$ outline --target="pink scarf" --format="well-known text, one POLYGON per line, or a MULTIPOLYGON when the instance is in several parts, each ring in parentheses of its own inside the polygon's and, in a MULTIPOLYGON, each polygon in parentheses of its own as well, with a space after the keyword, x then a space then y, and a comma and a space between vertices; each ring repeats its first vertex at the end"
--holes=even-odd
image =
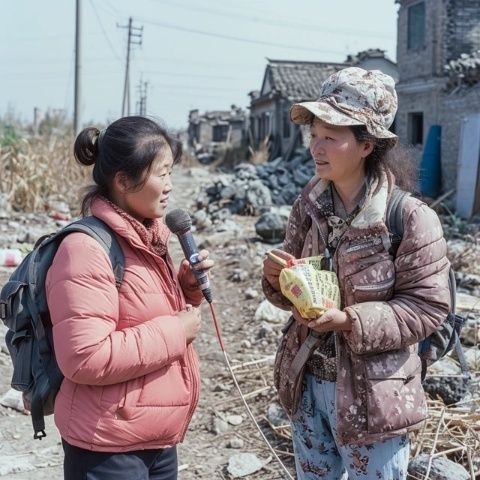
POLYGON ((160 219, 147 219, 142 223, 140 222, 108 199, 104 198, 104 201, 110 205, 122 218, 132 226, 139 236, 143 244, 150 250, 161 257, 167 253, 167 243, 169 235, 167 227, 162 223, 160 219))

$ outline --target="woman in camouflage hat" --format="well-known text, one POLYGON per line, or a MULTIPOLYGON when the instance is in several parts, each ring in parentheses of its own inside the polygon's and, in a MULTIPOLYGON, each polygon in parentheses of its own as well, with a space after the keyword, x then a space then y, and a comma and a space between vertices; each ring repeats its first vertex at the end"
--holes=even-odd
POLYGON ((417 353, 417 343, 433 332, 446 316, 450 307, 446 245, 438 217, 430 208, 419 200, 409 196, 403 201, 403 237, 395 254, 391 247, 391 238, 386 223, 393 190, 406 178, 395 157, 397 137, 389 130, 397 110, 397 100, 393 78, 380 72, 351 67, 333 74, 323 83, 319 100, 292 105, 291 121, 310 127, 310 149, 316 168, 316 174, 303 190, 293 205, 282 250, 274 250, 283 259, 325 255, 325 268, 332 268, 338 275, 343 309, 330 309, 317 319, 305 320, 280 291, 279 276, 282 267, 269 258, 264 261, 263 289, 270 303, 293 312, 276 356, 274 376, 281 403, 291 418, 297 475, 298 479, 406 479, 409 451, 408 432, 421 428, 427 412, 425 397, 421 383, 420 359, 417 353))

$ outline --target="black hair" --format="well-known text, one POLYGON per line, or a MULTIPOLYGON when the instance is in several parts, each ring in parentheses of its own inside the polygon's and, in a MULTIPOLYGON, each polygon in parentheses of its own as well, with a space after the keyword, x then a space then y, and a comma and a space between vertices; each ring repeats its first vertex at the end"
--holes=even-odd
POLYGON ((393 139, 375 137, 369 133, 364 125, 355 125, 349 127, 353 133, 357 142, 371 142, 373 145, 373 150, 366 158, 365 169, 366 167, 366 174, 376 179, 380 179, 383 168, 393 174, 396 185, 402 189, 413 193, 416 189, 418 174, 416 166, 414 162, 413 157, 408 150, 393 139))
POLYGON ((141 188, 144 183, 148 178, 153 162, 159 153, 166 147, 170 147, 175 164, 179 161, 182 155, 182 146, 180 142, 168 134, 166 130, 150 119, 142 116, 129 116, 118 119, 101 132, 98 128, 92 127, 86 128, 78 134, 74 144, 74 157, 80 163, 87 166, 94 165, 92 174, 95 184, 87 188, 87 192, 82 201, 82 215, 86 215, 94 198, 102 195, 111 201, 111 187, 115 175, 120 172, 124 173, 128 179, 134 183, 133 189, 141 188))

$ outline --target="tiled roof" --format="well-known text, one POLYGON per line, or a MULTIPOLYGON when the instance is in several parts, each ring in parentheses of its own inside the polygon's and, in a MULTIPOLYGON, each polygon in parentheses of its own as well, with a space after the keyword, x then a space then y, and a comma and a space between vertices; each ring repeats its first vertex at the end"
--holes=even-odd
POLYGON ((279 93, 285 98, 291 101, 312 100, 318 97, 319 90, 321 85, 326 78, 333 73, 348 66, 344 63, 309 62, 273 60, 269 60, 267 71, 272 92, 279 93))

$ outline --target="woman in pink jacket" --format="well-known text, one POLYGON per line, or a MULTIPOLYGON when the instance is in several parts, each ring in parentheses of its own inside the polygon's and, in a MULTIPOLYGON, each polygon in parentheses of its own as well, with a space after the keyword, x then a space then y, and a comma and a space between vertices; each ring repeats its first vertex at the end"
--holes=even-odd
MULTIPOLYGON (((168 252, 169 231, 162 221, 172 187, 171 177, 173 164, 181 158, 181 145, 153 121, 142 117, 126 117, 116 121, 103 131, 88 127, 78 135, 74 148, 75 157, 81 164, 92 165, 95 184, 83 200, 82 214, 89 212, 106 223, 116 235, 125 256, 125 270, 122 283, 117 290, 110 260, 105 251, 96 240, 82 233, 72 233, 62 241, 47 277, 47 295, 53 328, 54 345, 58 364, 65 377, 55 403, 55 421, 61 435, 65 454, 64 479, 120 480, 177 479, 176 443, 182 442, 198 401, 200 381, 197 358, 192 343, 199 331, 201 320, 199 306, 203 297, 188 263, 184 260, 177 274, 168 252)), ((214 264, 203 250, 197 268, 208 270, 214 264)))

